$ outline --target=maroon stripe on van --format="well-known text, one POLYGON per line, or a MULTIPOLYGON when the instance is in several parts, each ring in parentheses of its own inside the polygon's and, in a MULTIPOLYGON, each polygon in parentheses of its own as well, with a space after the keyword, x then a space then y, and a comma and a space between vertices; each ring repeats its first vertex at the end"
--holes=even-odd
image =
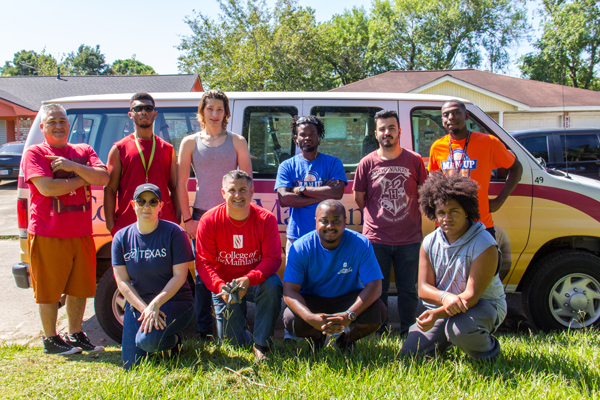
MULTIPOLYGON (((600 222, 600 202, 588 196, 575 192, 563 189, 537 185, 533 185, 519 184, 510 196, 517 196, 534 197, 558 202, 581 211, 600 222)), ((500 182, 496 183, 490 183, 489 195, 498 195, 504 184, 500 182)))
POLYGON ((24 176, 19 176, 18 179, 18 188, 23 189, 28 189, 28 185, 25 183, 24 176))

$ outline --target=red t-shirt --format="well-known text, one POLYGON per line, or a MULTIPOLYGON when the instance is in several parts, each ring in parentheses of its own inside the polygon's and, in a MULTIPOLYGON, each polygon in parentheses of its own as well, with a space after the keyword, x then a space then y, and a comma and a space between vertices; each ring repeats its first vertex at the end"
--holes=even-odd
POLYGON ((88 164, 92 167, 105 167, 92 148, 86 144, 69 144, 64 148, 51 147, 45 140, 43 143, 29 147, 23 157, 23 166, 24 178, 30 189, 30 220, 28 226, 28 233, 39 236, 57 238, 74 238, 87 236, 92 234, 91 195, 90 188, 86 186, 78 188, 72 193, 54 197, 43 196, 35 185, 31 182, 31 178, 40 177, 51 177, 57 179, 75 178, 75 173, 60 171, 53 173, 50 164, 52 160, 46 158, 45 155, 59 156, 84 165, 88 164))
MULTIPOLYGON (((117 194, 117 205, 115 213, 115 224, 112 232, 113 236, 119 230, 137 221, 135 211, 131 204, 135 190, 138 186, 146 182, 146 173, 137 147, 135 143, 135 135, 132 133, 114 144, 118 148, 122 169, 120 182, 117 194)), ((181 222, 175 220, 175 215, 173 203, 169 189, 170 175, 173 152, 173 146, 156 135, 156 145, 154 157, 148 173, 148 182, 159 186, 164 204, 159 218, 177 223, 181 222)), ((148 165, 152 151, 152 139, 138 139, 145 158, 146 165, 148 165)))
POLYGON ((227 214, 226 202, 207 211, 200 220, 198 226, 196 245, 196 267, 199 275, 208 289, 216 294, 220 293, 222 285, 235 279, 245 276, 249 278, 251 286, 256 286, 278 271, 281 264, 281 245, 277 221, 274 215, 268 211, 252 204, 249 216, 245 221, 232 221, 227 214))
MULTIPOLYGON (((480 188, 478 192, 479 208, 481 220, 487 228, 495 226, 489 209, 489 201, 488 192, 492 170, 499 168, 510 168, 514 163, 515 157, 504 145, 500 140, 493 136, 478 132, 472 132, 467 147, 467 152, 460 171, 461 175, 468 177, 478 182, 480 188)), ((447 135, 432 143, 428 168, 430 172, 442 170, 446 173, 453 173, 454 169, 449 153, 448 142, 451 136, 447 135)), ((459 141, 451 141, 454 160, 454 165, 459 166, 467 138, 459 141)))
POLYGON ((395 246, 418 243, 423 239, 421 215, 418 203, 418 187, 427 179, 427 173, 421 155, 404 148, 400 155, 392 160, 383 160, 375 150, 361 160, 356 170, 353 190, 359 192, 366 192, 364 214, 363 234, 373 243, 395 246))

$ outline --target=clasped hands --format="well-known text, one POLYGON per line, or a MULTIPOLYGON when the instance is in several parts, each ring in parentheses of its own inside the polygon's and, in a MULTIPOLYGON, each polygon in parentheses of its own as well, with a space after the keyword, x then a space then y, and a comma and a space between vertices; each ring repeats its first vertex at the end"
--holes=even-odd
POLYGON ((427 310, 420 315, 416 321, 418 327, 424 332, 426 332, 432 328, 437 320, 444 317, 441 313, 443 312, 449 316, 453 316, 468 311, 467 301, 457 295, 450 293, 446 293, 443 298, 441 307, 431 310, 427 310))
POLYGON ((346 327, 350 325, 351 322, 349 318, 347 313, 343 312, 342 313, 330 314, 313 314, 308 323, 316 329, 322 331, 323 334, 332 334, 343 333, 346 327))
POLYGON ((166 327, 166 315, 164 312, 160 311, 160 307, 153 301, 145 307, 137 321, 142 321, 141 328, 142 332, 146 334, 152 331, 153 328, 159 330, 164 330, 166 327))

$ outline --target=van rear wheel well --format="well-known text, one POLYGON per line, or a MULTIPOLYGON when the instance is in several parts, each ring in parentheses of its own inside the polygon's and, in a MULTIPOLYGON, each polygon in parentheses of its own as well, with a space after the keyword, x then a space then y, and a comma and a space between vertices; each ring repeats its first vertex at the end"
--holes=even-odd
POLYGON ((111 246, 112 242, 107 243, 98 250, 96 254, 96 259, 97 263, 96 270, 96 283, 98 284, 101 278, 102 278, 106 271, 112 268, 111 259, 111 246))

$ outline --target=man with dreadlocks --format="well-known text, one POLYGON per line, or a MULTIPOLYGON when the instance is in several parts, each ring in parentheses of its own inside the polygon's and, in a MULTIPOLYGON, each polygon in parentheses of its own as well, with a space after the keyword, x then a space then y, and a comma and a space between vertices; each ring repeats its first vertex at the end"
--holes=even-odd
POLYGON ((286 256, 293 242, 302 236, 315 229, 315 214, 317 206, 321 201, 329 199, 338 200, 342 198, 347 180, 342 162, 336 157, 317 152, 318 147, 325 134, 324 124, 322 120, 314 116, 296 117, 292 121, 290 125, 293 137, 301 151, 301 153, 283 162, 279 168, 275 185, 280 205, 284 207, 289 207, 289 221, 286 233, 287 237, 286 256))
POLYGON ((477 222, 480 218, 477 182, 457 174, 447 176, 441 172, 434 172, 425 182, 419 191, 420 210, 431 220, 435 220, 439 226, 435 231, 425 237, 420 252, 418 292, 427 309, 417 318, 417 322, 410 329, 401 351, 403 355, 425 355, 436 351, 443 352, 453 345, 475 359, 492 359, 500 355, 500 344, 492 334, 505 318, 507 310, 504 290, 497 272, 499 253, 497 243, 482 222, 477 222))

